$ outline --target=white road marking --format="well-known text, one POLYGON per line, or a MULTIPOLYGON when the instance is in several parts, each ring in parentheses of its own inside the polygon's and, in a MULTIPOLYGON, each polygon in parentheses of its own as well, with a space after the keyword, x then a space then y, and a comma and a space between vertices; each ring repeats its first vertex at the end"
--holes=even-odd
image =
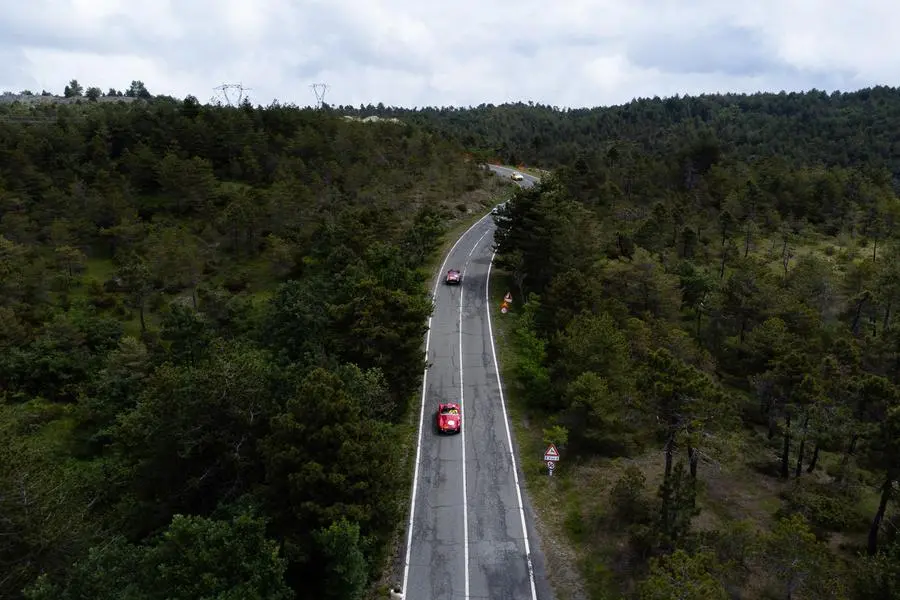
POLYGON ((518 505, 523 533, 532 600, 537 600, 533 565, 529 542, 520 482, 518 477, 515 454, 503 392, 492 329, 490 291, 490 276, 493 263, 496 252, 493 251, 489 265, 486 280, 486 291, 485 295, 487 308, 489 336, 498 389, 504 418, 512 468, 516 489, 518 505))
MULTIPOLYGON (((406 595, 409 573, 417 490, 424 424, 426 393, 427 395, 427 377, 428 369, 426 365, 423 376, 419 425, 411 500, 411 504, 409 520, 403 580, 401 590, 407 600, 413 600, 406 595)), ((464 239, 469 232, 480 224, 491 215, 490 211, 476 222, 459 237, 447 253, 436 276, 432 294, 432 302, 436 298, 438 287, 447 262, 458 244, 464 239)), ((425 356, 427 362, 431 334, 432 316, 429 316, 425 344, 425 356)))
MULTIPOLYGON (((414 600, 406 595, 409 575, 415 513, 424 424, 428 369, 426 365, 423 375, 419 423, 411 500, 408 527, 403 579, 401 590, 407 600, 414 600)), ((436 297, 438 288, 448 260, 457 246, 466 236, 473 229, 486 219, 491 217, 492 213, 488 212, 468 229, 456 240, 447 253, 436 276, 432 294, 432 302, 436 297)), ((427 362, 431 334, 432 316, 429 316, 425 344, 425 356, 427 362)), ((527 541, 526 531, 526 551, 528 557, 532 591, 532 596, 536 600, 533 573, 527 541)), ((492 353, 494 350, 493 335, 491 330, 490 317, 490 307, 488 304, 488 323, 491 337, 492 353)), ((487 283, 487 293, 489 297, 489 286, 490 266, 489 264, 487 283)), ((521 496, 519 492, 519 503, 521 509, 521 496)), ((495 352, 494 353, 494 363, 497 364, 495 352)), ((518 480, 516 475, 517 492, 518 494, 518 480)), ((501 403, 503 402, 501 388, 501 403)), ((513 457, 513 465, 515 468, 515 461, 513 457)), ((468 581, 466 587, 468 596, 468 581)), ((499 383, 499 370, 497 376, 499 383)), ((466 563, 468 568, 468 559, 466 563)))
MULTIPOLYGON (((468 426, 461 429, 462 484, 463 506, 463 528, 464 562, 464 599, 468 600, 469 596, 469 549, 468 544, 467 477, 465 443, 465 437, 468 426)), ((463 361, 463 345, 462 322, 464 289, 460 287, 458 322, 459 332, 458 338, 459 356, 459 400, 463 416, 468 412, 463 402, 464 396, 463 361)), ((463 270, 462 282, 465 282, 466 266, 463 270)))
MULTIPOLYGON (((464 599, 469 600, 469 560, 467 494, 467 478, 465 442, 466 428, 461 428, 462 462, 463 520, 464 536, 464 599)), ((462 273, 460 292, 458 324, 459 330, 459 373, 460 387, 459 400, 462 412, 465 416, 466 410, 463 402, 464 394, 463 341, 463 302, 467 268, 472 254, 490 230, 487 230, 478 240, 470 250, 466 258, 462 273)))

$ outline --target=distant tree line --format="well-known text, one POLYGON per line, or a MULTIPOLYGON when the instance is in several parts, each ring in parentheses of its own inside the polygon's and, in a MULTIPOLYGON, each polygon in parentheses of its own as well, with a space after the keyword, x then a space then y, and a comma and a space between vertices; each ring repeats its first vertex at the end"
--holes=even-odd
POLYGON ((393 116, 450 134, 467 147, 503 163, 540 165, 547 168, 572 164, 580 155, 617 151, 622 143, 633 144, 642 153, 664 161, 699 139, 713 137, 728 156, 746 161, 775 156, 788 160, 795 167, 829 166, 889 169, 896 186, 900 180, 900 153, 893 133, 900 118, 900 88, 879 86, 852 92, 827 93, 822 91, 740 94, 707 94, 696 96, 640 99, 620 106, 566 109, 534 103, 484 104, 469 108, 427 108, 409 109, 379 105, 335 107, 340 114, 393 116))

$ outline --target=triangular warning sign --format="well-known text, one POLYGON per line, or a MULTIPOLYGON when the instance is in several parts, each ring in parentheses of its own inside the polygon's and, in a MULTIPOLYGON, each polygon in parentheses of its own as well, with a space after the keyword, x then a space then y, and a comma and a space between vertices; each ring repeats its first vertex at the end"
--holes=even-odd
POLYGON ((545 451, 545 456, 559 456, 558 450, 554 444, 550 444, 550 445, 545 451))
POLYGON ((513 302, 512 301, 512 298, 511 293, 508 292, 505 296, 504 298, 504 302, 509 303, 513 302))

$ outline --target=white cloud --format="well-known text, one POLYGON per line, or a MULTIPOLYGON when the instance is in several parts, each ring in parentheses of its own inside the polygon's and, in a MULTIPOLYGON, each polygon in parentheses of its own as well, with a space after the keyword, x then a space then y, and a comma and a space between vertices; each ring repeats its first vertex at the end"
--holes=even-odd
POLYGON ((0 0, 0 90, 43 89, 59 92, 72 77, 87 86, 124 88, 134 79, 143 80, 151 92, 208 99, 219 83, 243 83, 255 103, 267 104, 273 99, 305 105, 315 101, 309 84, 326 81, 330 87, 326 100, 334 104, 464 105, 529 100, 563 106, 589 106, 627 102, 633 97, 726 91, 845 89, 896 82, 900 77, 900 54, 892 52, 892 25, 900 16, 900 4, 886 0, 857 0, 854 4, 829 0, 758 0, 752 3, 660 0, 568 0, 556 4, 540 0, 454 0, 434 3, 391 0, 159 0, 137 2, 122 0, 0 0))

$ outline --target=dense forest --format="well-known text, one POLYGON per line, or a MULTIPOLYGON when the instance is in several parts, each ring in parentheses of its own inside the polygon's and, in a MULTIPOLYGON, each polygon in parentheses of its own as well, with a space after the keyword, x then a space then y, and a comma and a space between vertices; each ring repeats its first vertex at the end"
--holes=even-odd
POLYGON ((431 304, 424 285, 443 239, 507 191, 475 164, 482 158, 556 168, 537 188, 518 192, 497 217, 497 288, 528 300, 497 320, 498 343, 528 486, 548 536, 541 537, 558 597, 642 600, 744 598, 900 599, 900 331, 896 317, 900 295, 898 161, 893 132, 900 124, 900 92, 884 87, 850 93, 759 94, 642 100, 618 107, 570 110, 524 104, 423 110, 370 107, 213 106, 151 95, 141 82, 105 94, 72 81, 58 103, 0 105, 0 436, 0 596, 33 600, 312 597, 359 599, 377 582, 394 549, 406 509, 411 456, 391 449, 415 438, 408 408, 423 368, 422 336, 431 304), (564 457, 552 479, 537 457, 550 440, 564 457), (581 581, 561 579, 567 558, 575 557, 581 581), (402 123, 346 121, 371 114, 399 117, 402 123))
POLYGON ((877 87, 853 92, 826 92, 731 94, 642 99, 616 107, 565 109, 531 103, 484 105, 472 108, 432 108, 410 109, 379 106, 335 107, 340 114, 393 116, 447 133, 485 157, 509 164, 536 165, 549 168, 570 165, 585 151, 592 153, 633 146, 652 160, 669 160, 673 141, 711 136, 728 155, 746 161, 778 154, 794 166, 888 167, 900 186, 900 142, 895 133, 900 117, 900 88, 877 87))
MULTIPOLYGON (((900 330, 896 316, 900 294, 900 205, 888 171, 877 167, 895 157, 846 134, 834 139, 847 155, 875 154, 874 162, 856 167, 802 163, 827 150, 813 139, 832 135, 830 112, 821 121, 795 121, 802 134, 789 142, 799 153, 791 155, 783 138, 761 138, 754 151, 710 136, 668 138, 669 151, 644 149, 632 139, 595 145, 533 189, 518 192, 497 217, 497 260, 511 288, 528 301, 510 318, 499 318, 507 379, 520 411, 519 436, 531 490, 555 532, 566 537, 581 566, 582 586, 591 598, 714 600, 719 598, 900 599, 900 515, 897 486, 900 481, 900 330), (562 447, 563 460, 551 479, 538 459, 548 441, 562 447)), ((597 114, 625 131, 649 131, 658 125, 659 112, 621 122, 616 115, 637 114, 641 104, 597 114)), ((823 114, 818 94, 793 98, 804 115, 823 114)), ((658 104, 681 115, 703 99, 658 104)), ((567 131, 578 118, 559 113, 554 128, 567 131)), ((751 116, 734 127, 746 133, 767 116, 751 116)), ((862 114, 866 102, 845 111, 862 114)), ((735 103, 763 101, 734 97, 735 103)))
POLYGON ((406 409, 419 384, 424 362, 422 340, 432 304, 423 284, 445 232, 487 211, 508 188, 466 157, 460 146, 407 124, 350 122, 325 112, 280 106, 203 106, 195 99, 150 98, 142 84, 125 96, 142 102, 96 102, 97 90, 71 83, 64 96, 74 102, 0 106, 0 514, 0 597, 37 599, 215 599, 360 598, 386 568, 407 507, 411 459, 413 428, 406 409))

